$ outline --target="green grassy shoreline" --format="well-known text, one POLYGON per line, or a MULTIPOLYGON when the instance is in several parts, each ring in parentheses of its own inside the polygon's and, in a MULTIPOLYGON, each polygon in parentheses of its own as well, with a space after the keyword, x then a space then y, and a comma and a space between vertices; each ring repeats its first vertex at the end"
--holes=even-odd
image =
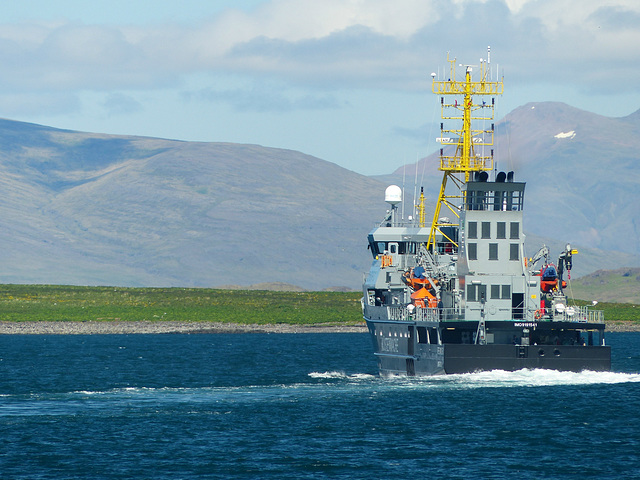
MULTIPOLYGON (((212 289, 204 288, 141 288, 125 287, 0 284, 0 321, 9 322, 65 321, 78 322, 120 321, 125 322, 147 321, 180 322, 209 322, 251 325, 286 324, 293 325, 356 325, 362 323, 360 304, 361 292, 296 292, 212 289)), ((612 303, 599 303, 596 308, 604 310, 607 324, 625 323, 640 326, 640 305, 612 303)), ((589 303, 577 300, 577 305, 585 305, 589 303)))
POLYGON ((118 321, 209 322, 257 325, 276 324, 307 325, 351 325, 362 323, 360 304, 361 292, 297 292, 230 290, 199 288, 150 288, 42 285, 12 285, 0 285, 0 321, 28 322, 39 321, 70 321, 74 322, 101 321, 118 321))

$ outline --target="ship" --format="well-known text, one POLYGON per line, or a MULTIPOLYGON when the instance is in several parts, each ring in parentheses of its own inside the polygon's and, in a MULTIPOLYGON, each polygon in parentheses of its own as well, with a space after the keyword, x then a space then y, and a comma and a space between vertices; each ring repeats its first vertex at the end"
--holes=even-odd
POLYGON ((425 376, 495 370, 550 369, 561 371, 606 371, 611 369, 611 349, 605 342, 604 313, 590 305, 578 305, 565 294, 577 250, 569 244, 554 258, 545 244, 530 257, 526 257, 523 224, 525 182, 516 181, 515 171, 499 171, 494 160, 494 117, 496 98, 504 92, 504 78, 493 79, 489 51, 479 65, 462 65, 447 56, 449 74, 442 79, 432 73, 432 92, 438 96, 441 113, 439 169, 443 174, 430 225, 427 220, 424 189, 405 210, 403 188, 393 184, 384 191, 389 208, 383 220, 368 233, 368 246, 374 259, 363 283, 362 308, 381 375, 425 376))

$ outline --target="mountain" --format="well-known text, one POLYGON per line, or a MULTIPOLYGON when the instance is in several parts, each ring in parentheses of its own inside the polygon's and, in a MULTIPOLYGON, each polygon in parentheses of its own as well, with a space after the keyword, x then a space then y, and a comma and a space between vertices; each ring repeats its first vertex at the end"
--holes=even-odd
POLYGON ((602 302, 631 303, 640 304, 640 268, 623 268, 615 270, 598 270, 571 282, 571 288, 574 295, 577 298, 602 302))
POLYGON ((245 285, 276 281, 316 289, 339 286, 358 287, 371 259, 366 247, 366 234, 386 209, 383 199, 384 184, 320 159, 289 150, 224 143, 202 143, 75 132, 0 119, 0 186, 3 196, 0 206, 0 283, 34 283, 169 286, 200 286, 245 285))
MULTIPOLYGON (((228 143, 206 143, 77 132, 9 120, 0 121, 0 283, 40 283, 93 285, 207 287, 289 284, 315 290, 346 287, 358 289, 371 260, 365 236, 386 211, 383 191, 389 183, 402 183, 403 174, 413 179, 416 169, 431 201, 436 195, 441 179, 436 154, 384 177, 369 178, 320 159, 290 150, 228 143)), ((574 259, 573 278, 603 269, 640 266, 640 188, 640 168, 636 154, 640 149, 640 111, 625 118, 606 118, 557 103, 535 103, 518 108, 496 123, 496 159, 499 170, 516 170, 516 179, 527 181, 525 221, 529 257, 545 242, 556 257, 568 241, 581 252, 574 259)), ((406 187, 411 201, 413 187, 406 187)))
MULTIPOLYGON (((640 110, 624 118, 611 118, 598 115, 555 102, 528 103, 514 110, 495 125, 494 155, 497 171, 515 171, 516 181, 526 181, 524 229, 527 234, 528 255, 534 254, 539 246, 533 240, 558 246, 551 250, 559 253, 567 241, 590 255, 575 258, 574 266, 582 275, 603 268, 615 268, 640 265, 640 163, 637 158, 640 147, 640 110), (580 266, 586 260, 591 266, 586 270, 580 266)), ((432 200, 436 196, 443 176, 438 170, 439 161, 437 152, 413 164, 405 165, 389 175, 375 177, 384 182, 402 182, 402 178, 415 178, 424 179, 425 190, 432 200)))
MULTIPOLYGON (((510 145, 515 168, 520 177, 529 180, 528 202, 539 206, 533 215, 527 216, 524 228, 533 232, 553 231, 553 238, 566 238, 570 241, 603 249, 620 251, 640 255, 640 170, 638 155, 640 148, 640 115, 633 115, 623 118, 608 118, 586 112, 559 103, 528 104, 513 111, 504 121, 504 130, 510 133, 510 145)), ((502 157, 507 152, 503 149, 497 151, 502 157)))

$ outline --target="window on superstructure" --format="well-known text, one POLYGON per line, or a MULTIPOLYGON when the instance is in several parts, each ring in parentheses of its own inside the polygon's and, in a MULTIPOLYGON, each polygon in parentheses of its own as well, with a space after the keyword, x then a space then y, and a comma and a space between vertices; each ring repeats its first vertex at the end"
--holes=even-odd
POLYGON ((490 243, 489 246, 489 260, 498 260, 498 244, 496 243, 490 243))
POLYGON ((467 301, 471 302, 478 301, 482 301, 486 300, 486 285, 473 284, 469 284, 467 287, 467 301))
POLYGON ((491 295, 490 299, 500 299, 507 300, 511 298, 511 285, 491 285, 490 295, 491 295))
POLYGON ((519 259, 519 244, 515 243, 511 243, 513 244, 510 244, 510 260, 514 261, 518 261, 519 259))
POLYGON ((401 256, 402 255, 409 253, 416 253, 413 251, 415 248, 415 243, 409 242, 399 242, 398 245, 398 252, 401 256))
POLYGON ((502 285, 501 287, 502 293, 502 299, 510 299, 511 297, 511 290, 510 285, 502 285))
POLYGON ((477 300, 476 297, 476 291, 477 293, 476 285, 470 284, 468 285, 467 286, 467 301, 471 302, 477 300))
POLYGON ((426 327, 419 327, 421 326, 417 327, 418 337, 418 343, 421 344, 427 344, 428 342, 427 332, 426 327))
POLYGON ((513 239, 519 239, 520 235, 519 234, 519 222, 510 222, 510 238, 513 239))
POLYGON ((506 222, 497 222, 497 234, 496 238, 501 239, 505 239, 506 237, 506 222))
POLYGON ((469 243, 467 248, 468 252, 468 260, 477 260, 477 244, 475 243, 469 243))
POLYGON ((490 222, 482 222, 482 229, 481 233, 482 235, 482 239, 487 239, 491 238, 491 230, 490 226, 491 226, 490 222))
POLYGON ((431 326, 428 330, 429 343, 432 344, 439 344, 438 332, 437 328, 431 326))
POLYGON ((486 285, 478 285, 478 300, 484 303, 486 300, 486 285))
POLYGON ((477 222, 469 222, 468 225, 468 233, 467 237, 470 239, 477 239, 477 222))

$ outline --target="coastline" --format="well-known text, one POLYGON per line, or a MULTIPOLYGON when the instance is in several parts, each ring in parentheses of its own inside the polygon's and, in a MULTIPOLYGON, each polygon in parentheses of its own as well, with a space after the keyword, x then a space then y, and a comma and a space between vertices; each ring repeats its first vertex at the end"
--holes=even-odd
POLYGON ((618 322, 616 323, 611 323, 606 325, 605 332, 640 332, 640 323, 636 322, 618 322))
POLYGON ((367 331, 366 325, 347 325, 341 326, 319 325, 263 324, 244 324, 213 322, 132 321, 93 321, 81 322, 59 321, 15 322, 0 322, 0 335, 14 334, 73 335, 116 334, 192 334, 239 333, 363 333, 367 331))
MULTIPOLYGON (((53 335, 82 335, 105 334, 172 334, 261 333, 363 333, 367 332, 366 324, 352 325, 303 325, 281 324, 245 324, 214 322, 128 321, 92 321, 82 322, 60 321, 12 322, 0 322, 0 335, 9 335, 14 334, 21 335, 30 334, 53 335)), ((619 322, 607 324, 606 332, 640 332, 640 323, 619 322)))

